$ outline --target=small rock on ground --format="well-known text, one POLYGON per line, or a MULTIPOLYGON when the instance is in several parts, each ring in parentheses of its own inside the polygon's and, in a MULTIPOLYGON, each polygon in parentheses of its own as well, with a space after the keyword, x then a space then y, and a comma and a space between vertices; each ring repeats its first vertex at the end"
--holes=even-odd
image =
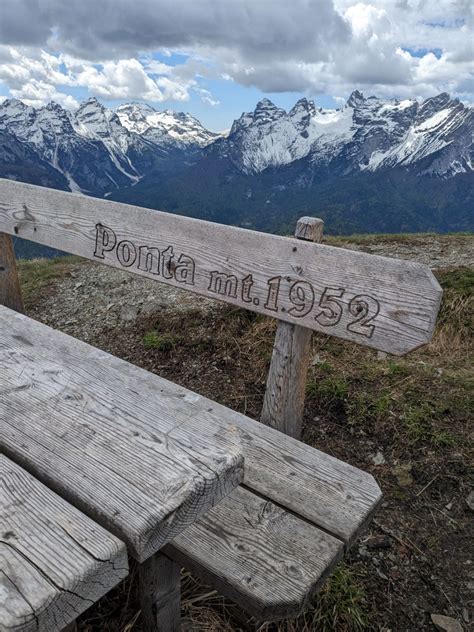
POLYGON ((474 511, 474 491, 471 491, 469 495, 468 496, 467 495, 466 502, 469 508, 473 511, 474 511))
POLYGON ((447 616, 438 614, 432 614, 431 619, 433 623, 437 629, 443 632, 463 632, 463 628, 461 624, 457 620, 447 616))

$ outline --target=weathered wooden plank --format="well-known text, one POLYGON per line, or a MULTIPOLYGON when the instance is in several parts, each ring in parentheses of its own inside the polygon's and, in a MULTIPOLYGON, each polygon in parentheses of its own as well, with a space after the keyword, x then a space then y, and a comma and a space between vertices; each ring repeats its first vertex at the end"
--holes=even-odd
POLYGON ((310 352, 312 330, 280 321, 277 328, 262 410, 260 421, 265 424, 299 440, 301 437, 307 372, 310 352))
MULTIPOLYGON (((139 566, 139 578, 142 619, 142 627, 145 632, 177 632, 181 629, 180 620, 181 605, 180 600, 180 566, 175 562, 161 553, 156 553, 139 566)), ((197 546, 201 546, 198 541, 197 546)))
POLYGON ((188 412, 191 417, 205 413, 225 424, 232 424, 238 429, 245 460, 245 486, 329 532, 350 546, 369 523, 382 497, 382 493, 373 476, 349 464, 316 449, 176 384, 115 357, 111 357, 108 368, 128 377, 140 374, 143 395, 159 387, 163 405, 188 412))
POLYGON ((186 407, 175 413, 174 407, 163 406, 159 382, 144 395, 140 375, 130 377, 108 369, 111 356, 4 307, 0 307, 0 447, 52 488, 126 542, 131 554, 141 562, 187 527, 241 482, 243 475, 243 459, 237 431, 231 424, 223 424, 206 412, 194 417, 186 407))
MULTIPOLYGON (((306 381, 309 362, 312 331, 301 326, 279 321, 276 333, 268 376, 260 421, 288 435, 298 439, 301 437, 305 396, 306 381)), ((322 240, 324 223, 321 219, 308 217, 298 219, 295 235, 298 239, 318 242, 322 240)))
POLYGON ((18 276, 12 241, 10 235, 0 232, 0 303, 19 312, 24 311, 21 289, 18 276))
POLYGON ((394 354, 403 354, 428 342, 432 335, 441 296, 441 289, 428 267, 413 262, 403 261, 308 242, 296 243, 291 239, 220 225, 127 205, 0 179, 0 230, 97 261, 290 322, 394 354))
POLYGON ((0 629, 5 632, 54 632, 62 629, 116 585, 128 574, 127 554, 125 545, 49 489, 4 455, 0 454, 0 629))
POLYGON ((243 487, 239 487, 203 517, 165 547, 165 551, 187 568, 198 575, 258 619, 267 620, 296 616, 302 612, 343 553, 343 543, 314 526, 243 487))
MULTIPOLYGON (((382 497, 382 493, 376 481, 370 474, 284 434, 162 378, 158 378, 163 405, 184 411, 191 417, 205 413, 225 424, 232 424, 237 428, 242 444, 245 461, 245 486, 279 505, 300 516, 343 541, 348 548, 370 522, 382 497)), ((118 370, 120 374, 130 376, 139 371, 143 376, 141 383, 143 395, 157 386, 156 377, 144 370, 115 358, 108 367, 118 370)))
MULTIPOLYGON (((304 517, 349 544, 366 525, 381 498, 381 491, 372 476, 352 466, 171 382, 93 347, 28 319, 28 338, 41 339, 44 345, 42 352, 45 362, 51 362, 50 358, 73 357, 77 370, 91 372, 91 363, 100 368, 93 372, 113 387, 120 382, 123 397, 118 397, 117 444, 122 449, 121 411, 132 385, 139 385, 141 402, 138 410, 149 409, 156 403, 152 417, 158 428, 165 419, 174 418, 184 420, 189 432, 194 432, 198 447, 199 433, 220 432, 225 436, 230 426, 234 428, 245 456, 245 484, 276 503, 304 517)), ((20 316, 3 318, 8 310, 0 310, 0 349, 5 336, 6 323, 14 335, 26 331, 20 316)), ((130 438, 134 447, 138 445, 140 454, 145 446, 148 429, 142 440, 130 438)), ((0 428, 8 428, 5 415, 0 415, 0 428)), ((137 400, 136 394, 131 393, 132 406, 137 400)), ((0 384, 2 376, 2 366, 0 362, 0 384)), ((3 399, 0 385, 0 403, 3 399)), ((146 449, 142 458, 147 459, 146 449)), ((25 379, 25 385, 33 383, 25 379)))

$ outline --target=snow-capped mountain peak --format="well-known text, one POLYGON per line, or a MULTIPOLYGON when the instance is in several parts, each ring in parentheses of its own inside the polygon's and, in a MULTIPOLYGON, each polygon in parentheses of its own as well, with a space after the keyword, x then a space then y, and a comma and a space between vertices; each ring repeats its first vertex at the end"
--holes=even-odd
POLYGON ((244 113, 234 123, 229 135, 229 146, 220 145, 219 149, 246 173, 258 173, 269 167, 279 167, 306 157, 315 167, 336 168, 345 173, 396 167, 420 169, 422 173, 445 177, 473 169, 473 152, 472 137, 474 114, 473 108, 465 106, 445 93, 419 103, 414 99, 386 101, 372 96, 366 98, 360 91, 355 89, 342 109, 318 109, 313 102, 303 98, 287 113, 267 99, 260 100, 253 112, 244 113))
POLYGON ((149 173, 169 174, 175 167, 192 164, 201 158, 227 161, 232 171, 254 176, 268 168, 279 169, 291 164, 293 173, 304 173, 304 181, 317 173, 320 178, 396 169, 416 175, 447 179, 458 174, 474 172, 474 109, 443 93, 420 102, 415 99, 387 100, 365 95, 356 90, 352 93, 344 106, 338 109, 324 109, 303 97, 287 112, 266 98, 258 102, 254 110, 242 114, 233 124, 228 134, 213 134, 190 114, 168 110, 160 111, 149 105, 135 102, 121 105, 114 110, 106 107, 94 98, 86 99, 74 113, 53 102, 41 108, 29 106, 16 99, 7 99, 0 103, 0 134, 12 144, 12 155, 26 154, 30 165, 33 155, 72 190, 104 195, 114 190, 129 187, 149 173))
POLYGON ((126 129, 142 135, 149 140, 156 143, 174 145, 179 144, 188 146, 193 145, 203 147, 216 139, 217 135, 208 130, 195 118, 188 113, 178 112, 171 110, 158 111, 149 105, 138 103, 131 103, 119 106, 116 111, 118 117, 121 123, 126 129))
POLYGON ((159 161, 164 159, 171 150, 176 157, 183 152, 196 151, 213 140, 217 136, 206 130, 197 119, 185 114, 169 111, 159 112, 149 105, 134 103, 121 106, 117 111, 107 108, 95 98, 91 97, 82 103, 74 114, 53 101, 42 108, 31 107, 16 99, 7 99, 0 104, 0 131, 4 130, 20 141, 31 145, 38 154, 39 159, 48 163, 65 177, 71 189, 77 191, 106 193, 112 190, 135 183, 159 161))
POLYGON ((349 107, 354 108, 362 106, 365 102, 365 99, 363 93, 362 93, 358 90, 354 90, 351 94, 347 102, 346 106, 349 107))
POLYGON ((290 118, 294 121, 295 125, 306 123, 309 117, 315 116, 317 111, 315 106, 314 101, 309 101, 305 98, 302 98, 295 104, 288 114, 290 118))

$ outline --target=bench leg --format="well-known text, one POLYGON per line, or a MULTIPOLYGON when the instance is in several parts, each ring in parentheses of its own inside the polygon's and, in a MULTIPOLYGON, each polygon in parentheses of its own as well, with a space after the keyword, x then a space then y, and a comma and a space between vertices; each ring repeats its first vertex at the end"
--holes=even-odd
POLYGON ((144 632, 180 632, 180 566, 163 554, 157 553, 143 563, 139 565, 139 585, 143 628, 144 632))
POLYGON ((0 232, 0 304, 4 305, 9 308, 22 313, 24 310, 20 286, 13 247, 12 238, 8 235, 0 232))

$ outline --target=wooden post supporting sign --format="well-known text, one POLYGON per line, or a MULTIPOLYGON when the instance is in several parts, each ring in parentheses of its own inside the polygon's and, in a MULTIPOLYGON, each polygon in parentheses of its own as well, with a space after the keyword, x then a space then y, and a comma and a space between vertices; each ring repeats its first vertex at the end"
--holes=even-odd
MULTIPOLYGON (((260 421, 288 435, 299 439, 301 435, 305 394, 306 379, 309 361, 312 330, 280 320, 277 329, 262 411, 260 421)), ((295 238, 318 243, 322 241, 324 222, 320 219, 308 217, 303 217, 296 223, 295 238)))

